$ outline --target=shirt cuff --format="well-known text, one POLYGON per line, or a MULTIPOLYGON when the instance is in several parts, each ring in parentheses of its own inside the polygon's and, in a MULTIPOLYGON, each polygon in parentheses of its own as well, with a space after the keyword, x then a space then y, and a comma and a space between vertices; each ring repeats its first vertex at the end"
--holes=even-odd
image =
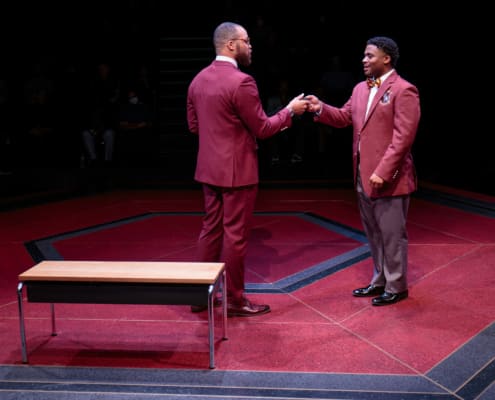
POLYGON ((320 108, 316 113, 315 111, 315 116, 319 117, 321 115, 323 107, 323 103, 321 101, 320 103, 320 108))

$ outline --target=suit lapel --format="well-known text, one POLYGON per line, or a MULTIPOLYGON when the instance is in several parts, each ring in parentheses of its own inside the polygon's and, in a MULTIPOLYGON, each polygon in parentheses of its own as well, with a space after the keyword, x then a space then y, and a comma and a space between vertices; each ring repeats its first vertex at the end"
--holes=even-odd
MULTIPOLYGON (((374 97, 371 105, 367 115, 365 118, 363 126, 366 124, 370 117, 373 113, 379 101, 383 100, 384 101, 389 100, 385 98, 386 93, 390 93, 391 85, 396 81, 398 74, 394 71, 383 83, 378 90, 374 97)), ((367 103, 368 98, 366 98, 367 103)), ((368 94, 369 96, 369 91, 368 94)))
POLYGON ((387 84, 383 84, 378 89, 373 99, 369 110, 366 118, 365 123, 370 117, 373 113, 381 97, 385 92, 388 88, 386 89, 387 84))

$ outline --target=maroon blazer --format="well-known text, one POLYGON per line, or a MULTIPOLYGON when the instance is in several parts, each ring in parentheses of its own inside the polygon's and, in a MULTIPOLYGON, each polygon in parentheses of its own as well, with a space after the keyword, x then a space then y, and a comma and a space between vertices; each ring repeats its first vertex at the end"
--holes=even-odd
POLYGON ((199 147, 194 179, 199 182, 224 187, 236 187, 256 184, 259 180, 257 146, 256 139, 265 139, 291 126, 292 122, 289 110, 285 108, 269 118, 264 112, 255 80, 249 75, 241 71, 229 62, 215 60, 195 76, 188 89, 187 102, 187 118, 189 130, 199 135, 199 147))
POLYGON ((365 119, 367 105, 370 89, 365 81, 358 83, 354 88, 351 96, 341 109, 324 104, 320 116, 314 120, 339 128, 353 125, 353 158, 354 178, 356 182, 358 150, 360 146, 360 164, 361 180, 366 194, 370 197, 375 197, 395 196, 409 194, 417 189, 417 178, 412 156, 411 150, 416 134, 420 117, 420 104, 418 91, 416 87, 399 76, 394 70, 377 91, 370 108, 367 118, 365 119), (385 180, 384 186, 378 190, 370 188, 369 179, 373 172, 385 180))

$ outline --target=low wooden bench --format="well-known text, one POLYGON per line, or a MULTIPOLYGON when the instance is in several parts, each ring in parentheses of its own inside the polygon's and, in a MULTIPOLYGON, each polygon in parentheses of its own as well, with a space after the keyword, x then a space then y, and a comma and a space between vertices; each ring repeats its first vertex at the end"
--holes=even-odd
POLYGON ((51 303, 52 335, 56 335, 54 303, 122 304, 173 305, 207 305, 209 337, 209 367, 214 369, 214 306, 213 302, 217 292, 222 288, 223 339, 226 339, 227 322, 226 275, 224 263, 175 262, 105 261, 60 261, 42 261, 19 275, 19 283, 17 288, 19 311, 22 358, 23 363, 28 363, 22 293, 24 285, 27 289, 27 301, 32 302, 40 302, 51 303))

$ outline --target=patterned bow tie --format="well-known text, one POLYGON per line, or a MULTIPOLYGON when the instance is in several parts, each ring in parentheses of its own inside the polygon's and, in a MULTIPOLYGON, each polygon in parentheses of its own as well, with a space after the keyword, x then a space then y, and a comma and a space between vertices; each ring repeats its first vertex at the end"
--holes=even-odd
POLYGON ((378 89, 380 87, 381 83, 381 79, 379 78, 367 78, 367 83, 370 88, 374 87, 375 85, 378 89))

